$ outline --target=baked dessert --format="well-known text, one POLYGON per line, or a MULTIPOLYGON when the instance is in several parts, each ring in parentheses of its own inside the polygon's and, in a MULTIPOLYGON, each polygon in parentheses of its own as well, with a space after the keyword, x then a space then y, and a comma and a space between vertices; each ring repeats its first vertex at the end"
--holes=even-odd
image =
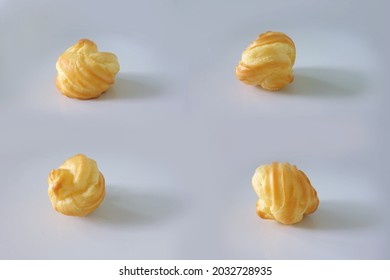
POLYGON ((256 86, 260 86, 265 89, 273 91, 279 90, 286 85, 292 82, 294 78, 293 73, 293 66, 295 62, 296 52, 294 43, 285 33, 269 31, 259 35, 257 39, 249 45, 249 47, 243 52, 241 60, 236 68, 236 75, 238 79, 247 84, 256 86))
POLYGON ((87 39, 81 39, 76 44, 69 48, 62 54, 59 57, 56 64, 57 74, 55 81, 57 89, 66 96, 79 99, 90 99, 98 97, 103 93, 107 91, 110 86, 114 84, 116 74, 119 72, 120 68, 116 55, 106 52, 99 52, 95 43, 87 39))
POLYGON ((259 198, 256 207, 257 213, 261 218, 268 219, 273 219, 284 224, 294 224, 300 222, 305 214, 311 214, 318 208, 319 202, 316 191, 311 184, 307 176, 294 165, 287 163, 282 163, 274 162, 274 163, 258 167, 252 179, 252 184, 255 191, 259 198))
POLYGON ((101 203, 105 195, 105 179, 98 169, 96 162, 82 154, 78 154, 68 159, 57 169, 52 170, 48 177, 48 183, 49 185, 48 192, 53 208, 60 213, 71 216, 86 216, 97 208, 101 203))

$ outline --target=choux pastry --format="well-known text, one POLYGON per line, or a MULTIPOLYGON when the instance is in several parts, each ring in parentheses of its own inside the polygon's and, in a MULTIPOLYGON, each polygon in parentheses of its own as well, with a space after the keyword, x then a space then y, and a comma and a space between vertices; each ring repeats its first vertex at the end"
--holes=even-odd
POLYGON ((265 89, 273 91, 279 90, 286 85, 292 82, 294 78, 292 69, 295 61, 296 51, 294 43, 288 36, 283 33, 269 31, 260 35, 257 39, 249 45, 249 47, 243 52, 241 60, 236 68, 236 75, 238 79, 247 84, 256 86, 260 86, 265 89))
POLYGON ((116 75, 119 71, 120 67, 117 58, 114 54, 106 52, 99 52, 95 43, 86 39, 81 39, 76 44, 69 48, 62 54, 59 57, 56 64, 57 74, 55 81, 57 89, 66 96, 79 99, 90 99, 99 97, 103 93, 107 91, 110 86, 114 84, 116 75))
POLYGON ((105 195, 105 181, 103 176, 100 172, 95 161, 81 154, 78 154, 68 159, 57 169, 52 170, 48 177, 48 182, 49 186, 48 190, 48 194, 54 209, 62 214, 72 216, 86 216, 97 208, 101 203, 105 195))
POLYGON ((317 209, 319 202, 316 191, 312 186, 307 176, 294 165, 287 163, 282 163, 274 162, 274 163, 258 167, 252 179, 252 184, 255 191, 259 198, 256 207, 257 213, 261 218, 268 219, 273 219, 284 224, 294 224, 300 222, 305 214, 311 214, 317 209))

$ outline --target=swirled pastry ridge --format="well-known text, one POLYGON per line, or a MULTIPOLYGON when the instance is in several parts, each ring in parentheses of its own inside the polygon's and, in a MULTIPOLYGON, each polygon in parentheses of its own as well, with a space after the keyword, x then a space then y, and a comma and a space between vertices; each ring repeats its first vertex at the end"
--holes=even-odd
POLYGON ((258 167, 252 179, 252 184, 255 191, 259 198, 256 207, 257 214, 262 218, 267 219, 273 219, 285 224, 292 224, 300 222, 305 214, 311 214, 317 209, 319 202, 316 191, 312 186, 307 176, 294 165, 287 163, 282 163, 274 162, 274 163, 258 167))
POLYGON ((236 75, 238 79, 247 84, 256 86, 260 86, 265 89, 273 91, 279 90, 286 85, 290 83, 294 80, 293 70, 293 66, 295 62, 296 52, 294 41, 283 33, 269 31, 259 35, 257 39, 249 45, 247 49, 243 52, 241 60, 236 68, 236 75))
POLYGON ((55 81, 57 89, 66 96, 79 99, 90 99, 98 97, 107 90, 110 86, 114 84, 116 75, 119 71, 120 67, 117 58, 114 54, 106 52, 99 52, 95 43, 87 39, 81 39, 76 44, 69 48, 61 55, 59 57, 56 64, 57 74, 55 81))
POLYGON ((52 170, 48 177, 48 182, 49 186, 48 190, 48 194, 54 209, 63 214, 71 216, 83 216, 87 215, 96 209, 101 203, 105 195, 105 181, 103 176, 100 172, 95 161, 81 154, 77 154, 67 160, 57 169, 52 170))

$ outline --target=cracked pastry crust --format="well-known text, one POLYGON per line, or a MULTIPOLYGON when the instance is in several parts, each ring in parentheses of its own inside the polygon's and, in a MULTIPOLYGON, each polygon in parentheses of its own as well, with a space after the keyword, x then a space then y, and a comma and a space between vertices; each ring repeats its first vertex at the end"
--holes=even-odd
POLYGON ((249 45, 249 47, 243 52, 241 60, 236 68, 236 75, 238 79, 247 84, 256 86, 260 86, 265 89, 273 91, 279 90, 286 85, 292 82, 294 78, 292 69, 295 61, 296 51, 294 43, 285 33, 269 31, 259 35, 257 39, 249 45))
POLYGON ((56 64, 57 74, 55 81, 57 89, 62 93, 70 98, 85 99, 90 99, 98 97, 107 90, 110 86, 114 84, 116 75, 119 71, 120 67, 117 58, 114 54, 106 52, 99 52, 95 43, 87 39, 81 39, 76 44, 69 48, 61 55, 59 57, 56 64))
POLYGON ((86 216, 97 208, 101 203, 105 195, 105 181, 103 176, 99 171, 95 161, 81 154, 77 154, 67 160, 57 169, 52 170, 48 177, 48 182, 49 186, 48 190, 48 194, 54 209, 62 214, 72 216, 86 216))
POLYGON ((288 163, 282 163, 274 162, 274 163, 258 167, 252 179, 252 184, 255 191, 259 198, 256 207, 257 214, 262 218, 267 219, 273 219, 284 224, 294 224, 300 222, 305 214, 311 214, 318 208, 319 202, 316 191, 311 184, 307 176, 302 171, 297 169, 295 165, 291 165, 288 163))

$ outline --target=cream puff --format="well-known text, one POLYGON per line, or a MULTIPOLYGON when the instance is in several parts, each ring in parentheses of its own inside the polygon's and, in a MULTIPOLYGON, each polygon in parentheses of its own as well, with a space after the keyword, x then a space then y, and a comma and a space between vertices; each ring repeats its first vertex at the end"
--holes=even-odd
POLYGON ((119 72, 120 68, 116 54, 105 52, 99 52, 95 43, 87 39, 81 39, 76 44, 69 48, 62 54, 59 57, 56 64, 57 74, 55 81, 57 89, 66 96, 79 99, 90 99, 99 97, 103 93, 107 91, 109 87, 113 85, 115 81, 115 75, 119 72))
POLYGON ((261 87, 268 90, 274 91, 279 90, 286 85, 292 82, 294 78, 293 71, 293 66, 295 62, 296 51, 294 43, 288 36, 280 32, 273 32, 269 31, 258 36, 256 40, 249 45, 247 49, 243 52, 241 60, 236 68, 236 75, 238 79, 247 84, 261 87))
POLYGON ((316 190, 314 189, 305 173, 297 169, 297 167, 288 163, 282 163, 274 162, 274 163, 258 167, 255 172, 252 178, 252 185, 258 197, 256 209, 257 213, 261 218, 268 219, 273 219, 284 224, 294 224, 300 222, 305 214, 311 214, 318 209, 319 201, 316 190))
POLYGON ((101 203, 105 196, 105 180, 102 174, 99 170, 95 161, 81 154, 78 154, 68 159, 57 169, 52 170, 48 177, 48 182, 49 186, 48 190, 48 194, 54 209, 62 214, 72 216, 86 216, 97 208, 101 203))

